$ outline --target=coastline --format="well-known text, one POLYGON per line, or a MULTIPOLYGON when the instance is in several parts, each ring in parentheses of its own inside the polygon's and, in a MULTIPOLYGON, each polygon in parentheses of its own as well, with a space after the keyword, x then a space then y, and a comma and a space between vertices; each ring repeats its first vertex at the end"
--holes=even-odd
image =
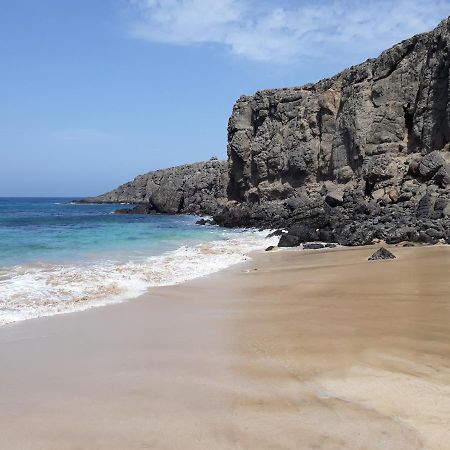
MULTIPOLYGON (((101 224, 101 214, 99 229, 104 237, 102 242, 95 236, 77 234, 69 235, 59 254, 51 255, 34 255, 40 262, 36 262, 19 259, 23 248, 12 245, 5 250, 17 259, 12 264, 3 266, 0 257, 0 326, 25 320, 80 311, 137 298, 153 287, 173 285, 210 274, 247 259, 249 252, 263 249, 270 245, 276 245, 277 237, 267 238, 267 233, 255 229, 227 230, 216 227, 199 227, 193 223, 195 219, 185 216, 142 217, 138 226, 134 220, 128 221, 128 229, 120 220, 110 225, 101 224), (80 244, 80 239, 86 248, 78 254, 64 255, 64 246, 68 249, 80 244), (89 248, 92 238, 99 248, 89 248)), ((50 229, 47 238, 50 242, 49 247, 55 246, 53 240, 54 230, 50 229)), ((55 247, 61 246, 61 239, 55 247)))
POLYGON ((286 250, 254 253, 252 259, 216 273, 181 284, 155 288, 137 299, 101 308, 26 321, 0 327, 0 448, 16 449, 129 448, 284 448, 445 449, 450 437, 447 422, 450 412, 450 326, 449 246, 417 247, 392 247, 398 259, 390 261, 366 261, 377 246, 309 251, 286 250))

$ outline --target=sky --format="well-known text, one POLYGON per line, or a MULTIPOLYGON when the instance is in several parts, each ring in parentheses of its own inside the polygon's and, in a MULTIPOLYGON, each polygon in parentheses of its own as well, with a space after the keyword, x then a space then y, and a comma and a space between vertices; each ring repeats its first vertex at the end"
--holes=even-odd
POLYGON ((249 95, 260 89, 302 85, 332 75, 346 67, 376 56, 384 49, 419 32, 429 31, 450 14, 450 0, 371 1, 344 0, 0 0, 0 196, 85 196, 103 193, 147 171, 215 157, 226 158, 227 122, 234 103, 242 94, 249 95))

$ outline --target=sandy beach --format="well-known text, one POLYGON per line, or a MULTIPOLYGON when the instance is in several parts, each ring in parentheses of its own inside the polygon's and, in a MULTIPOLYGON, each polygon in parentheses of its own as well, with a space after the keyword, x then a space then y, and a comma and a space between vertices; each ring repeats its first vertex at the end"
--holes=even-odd
POLYGON ((155 289, 136 300, 82 312, 26 321, 0 328, 0 449, 356 449, 407 449, 448 450, 450 439, 450 252, 449 246, 392 248, 398 259, 390 261, 366 261, 377 246, 319 251, 278 251, 255 254, 252 260, 218 273, 180 285, 155 289))

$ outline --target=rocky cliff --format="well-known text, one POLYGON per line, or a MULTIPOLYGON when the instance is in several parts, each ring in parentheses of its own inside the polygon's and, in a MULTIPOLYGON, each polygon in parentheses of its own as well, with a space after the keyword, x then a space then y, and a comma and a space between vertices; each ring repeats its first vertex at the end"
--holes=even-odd
POLYGON ((378 238, 393 244, 404 240, 434 243, 441 239, 450 243, 450 52, 450 17, 433 31, 415 36, 385 51, 377 58, 345 70, 334 77, 300 87, 260 91, 252 96, 242 96, 235 105, 228 126, 228 162, 214 160, 150 173, 143 175, 111 192, 86 201, 129 202, 147 205, 145 210, 173 213, 213 214, 217 223, 226 226, 252 226, 289 229, 279 242, 282 247, 315 240, 332 241, 348 245, 367 244, 378 238))
POLYGON ((240 98, 235 105, 228 126, 229 183, 228 190, 229 204, 215 219, 223 225, 264 225, 290 228, 289 235, 283 236, 281 245, 294 245, 306 240, 332 240, 347 244, 363 244, 378 238, 392 241, 413 240, 433 241, 449 235, 449 191, 450 177, 449 160, 450 122, 450 17, 431 32, 415 36, 383 52, 379 57, 350 68, 329 79, 296 88, 268 90, 240 98))
POLYGON ((112 191, 96 197, 91 197, 83 200, 83 202, 94 203, 123 203, 121 202, 146 205, 146 212, 177 213, 206 214, 215 214, 225 201, 228 181, 228 165, 226 161, 212 159, 206 162, 195 163, 151 172, 138 176, 133 180, 112 191))

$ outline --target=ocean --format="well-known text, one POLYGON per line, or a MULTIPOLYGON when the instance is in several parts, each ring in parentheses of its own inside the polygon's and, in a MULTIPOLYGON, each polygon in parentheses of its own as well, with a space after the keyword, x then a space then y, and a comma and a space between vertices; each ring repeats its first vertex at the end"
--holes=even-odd
POLYGON ((175 284, 212 273, 248 259, 249 252, 276 244, 276 238, 266 238, 267 232, 252 230, 225 229, 215 226, 200 226, 195 224, 199 217, 174 215, 114 215, 113 210, 125 206, 106 204, 73 204, 69 198, 0 198, 0 325, 38 317, 83 310, 137 297, 152 287, 175 284))

